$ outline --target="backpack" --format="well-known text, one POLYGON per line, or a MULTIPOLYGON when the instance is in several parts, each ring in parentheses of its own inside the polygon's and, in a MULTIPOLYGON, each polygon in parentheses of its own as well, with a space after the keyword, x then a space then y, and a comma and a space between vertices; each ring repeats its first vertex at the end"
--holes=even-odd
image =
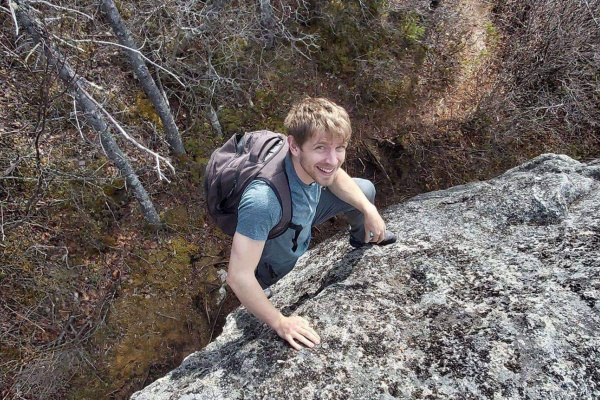
POLYGON ((214 151, 207 166, 204 180, 205 196, 209 215, 220 229, 228 235, 233 236, 236 229, 238 218, 238 206, 245 189, 255 179, 261 180, 267 183, 274 191, 282 208, 282 217, 278 224, 269 232, 268 238, 272 239, 284 233, 292 221, 292 206, 290 189, 284 161, 289 149, 288 143, 285 135, 264 130, 233 135, 222 147, 214 151))

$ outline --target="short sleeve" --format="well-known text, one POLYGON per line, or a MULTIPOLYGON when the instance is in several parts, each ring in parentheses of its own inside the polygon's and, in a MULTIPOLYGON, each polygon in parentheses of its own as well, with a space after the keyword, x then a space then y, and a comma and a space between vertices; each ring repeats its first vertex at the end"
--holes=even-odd
POLYGON ((239 233, 254 240, 262 241, 266 241, 271 230, 281 220, 282 214, 282 210, 278 198, 273 190, 266 182, 255 180, 248 185, 243 194, 238 209, 238 223, 236 229, 239 233))

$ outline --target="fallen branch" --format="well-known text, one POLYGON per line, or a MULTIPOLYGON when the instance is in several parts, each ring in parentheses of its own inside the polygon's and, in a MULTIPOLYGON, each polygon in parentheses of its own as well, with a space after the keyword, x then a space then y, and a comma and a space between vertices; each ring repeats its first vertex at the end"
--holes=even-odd
POLYGON ((2 240, 3 242, 7 239, 6 238, 4 230, 4 223, 3 206, 1 202, 0 204, 0 215, 1 219, 0 224, 0 228, 2 236, 2 240))
POLYGON ((160 313, 161 312, 155 311, 155 315, 156 314, 162 317, 170 319, 177 321, 179 321, 181 320, 175 317, 160 313))
POLYGON ((117 37, 120 43, 120 47, 126 49, 125 54, 144 92, 152 104, 163 124, 166 140, 174 154, 179 155, 185 155, 185 149, 177 126, 169 104, 166 98, 160 90, 151 75, 144 61, 149 62, 157 68, 166 72, 176 80, 183 88, 185 86, 178 77, 161 66, 153 62, 146 57, 138 50, 134 49, 136 46, 131 33, 129 29, 123 20, 113 0, 101 0, 100 7, 104 13, 113 31, 117 37))
POLYGON ((19 34, 19 28, 13 5, 13 2, 10 0, 8 0, 8 7, 9 9, 15 25, 16 35, 17 37, 19 34))
POLYGON ((103 113, 122 136, 124 137, 138 148, 146 152, 154 157, 156 161, 156 167, 159 179, 161 180, 165 180, 170 183, 170 181, 162 172, 160 165, 161 160, 168 166, 172 173, 175 173, 175 169, 171 163, 164 157, 154 152, 146 147, 142 145, 138 142, 125 131, 109 112, 92 97, 88 92, 83 89, 81 89, 83 93, 87 96, 89 100, 93 102, 99 110, 103 113))

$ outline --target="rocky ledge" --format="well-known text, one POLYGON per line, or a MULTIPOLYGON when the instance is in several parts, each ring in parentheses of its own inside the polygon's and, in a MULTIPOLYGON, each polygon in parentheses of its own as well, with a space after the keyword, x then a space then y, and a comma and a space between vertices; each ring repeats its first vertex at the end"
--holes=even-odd
POLYGON ((274 287, 273 303, 287 314, 299 314, 309 319, 324 341, 314 349, 293 350, 273 332, 241 308, 230 315, 221 337, 204 349, 187 357, 180 367, 134 395, 133 399, 356 399, 600 399, 600 159, 585 165, 565 156, 545 154, 492 180, 420 195, 383 213, 389 228, 398 234, 399 241, 391 246, 352 250, 342 235, 318 246, 303 257, 294 271, 274 287))

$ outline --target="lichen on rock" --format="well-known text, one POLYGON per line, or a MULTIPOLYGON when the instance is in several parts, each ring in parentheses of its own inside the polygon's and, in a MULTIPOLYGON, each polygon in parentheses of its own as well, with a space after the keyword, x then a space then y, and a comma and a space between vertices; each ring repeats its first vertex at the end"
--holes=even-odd
POLYGON ((600 397, 600 196, 599 162, 584 164, 564 156, 545 154, 496 178, 417 196, 385 211, 384 218, 399 239, 395 245, 352 250, 342 234, 318 246, 301 259, 295 270, 275 285, 273 303, 284 312, 306 316, 323 339, 321 346, 295 351, 243 308, 231 313, 221 336, 206 348, 189 356, 177 369, 134 395, 132 399, 370 399, 417 398, 591 399, 600 397))

